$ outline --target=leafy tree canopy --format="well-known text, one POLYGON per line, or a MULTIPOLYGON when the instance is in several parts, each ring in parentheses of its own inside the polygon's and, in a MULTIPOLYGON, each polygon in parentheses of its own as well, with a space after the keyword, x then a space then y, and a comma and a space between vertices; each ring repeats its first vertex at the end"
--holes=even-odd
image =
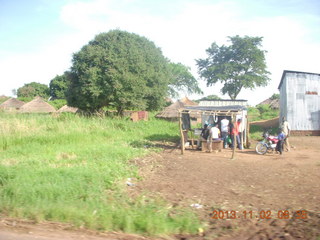
POLYGON ((211 100, 221 100, 221 98, 219 96, 215 95, 209 95, 207 96, 202 98, 195 101, 197 102, 211 100))
POLYGON ((38 96, 42 97, 46 99, 49 98, 49 88, 47 85, 35 82, 31 82, 24 85, 24 86, 17 89, 17 97, 21 98, 32 98, 38 96))
POLYGON ((50 81, 49 87, 50 91, 50 96, 54 99, 64 99, 67 97, 65 96, 68 88, 68 85, 70 81, 70 72, 66 72, 62 75, 58 75, 50 81))
POLYGON ((280 99, 280 94, 275 93, 269 98, 272 100, 280 99))
POLYGON ((222 94, 228 94, 231 99, 235 99, 243 88, 252 89, 262 86, 266 86, 270 80, 268 76, 269 72, 266 70, 265 53, 266 51, 260 49, 262 40, 262 37, 250 37, 248 36, 242 37, 238 36, 229 37, 230 45, 228 46, 223 45, 219 47, 215 42, 206 50, 208 57, 205 59, 200 59, 196 60, 200 76, 207 80, 207 86, 211 86, 218 82, 224 83, 224 85, 221 90, 222 94))
POLYGON ((153 110, 157 109, 164 104, 165 95, 167 95, 169 82, 169 71, 168 63, 161 51, 155 44, 147 39, 136 34, 118 30, 113 30, 106 33, 102 33, 98 35, 78 52, 73 55, 73 64, 71 70, 70 84, 68 89, 67 100, 69 105, 85 110, 93 111, 98 110, 105 106, 114 106, 120 114, 124 109, 132 109, 136 108, 141 109, 153 110))
POLYGON ((190 94, 194 93, 201 94, 202 94, 202 92, 198 85, 197 81, 190 71, 190 69, 186 66, 180 63, 174 63, 170 62, 169 65, 171 73, 171 79, 169 87, 169 95, 173 97, 177 97, 179 95, 178 91, 185 92, 183 93, 190 94))

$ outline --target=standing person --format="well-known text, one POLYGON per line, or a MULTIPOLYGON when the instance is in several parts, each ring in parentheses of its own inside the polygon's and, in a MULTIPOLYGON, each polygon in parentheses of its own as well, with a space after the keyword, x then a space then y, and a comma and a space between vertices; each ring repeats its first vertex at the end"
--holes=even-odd
POLYGON ((288 121, 287 122, 285 116, 284 118, 283 116, 282 121, 280 128, 284 131, 283 132, 285 135, 286 136, 284 140, 284 144, 286 148, 287 151, 290 151, 290 147, 289 138, 291 130, 291 127, 288 121))
POLYGON ((221 121, 221 137, 223 140, 223 147, 226 148, 227 148, 227 140, 229 129, 229 121, 225 116, 221 121))
POLYGON ((282 154, 284 141, 286 137, 286 136, 283 131, 283 129, 280 129, 279 132, 278 136, 278 140, 276 148, 276 151, 280 153, 281 156, 282 154))
POLYGON ((232 141, 232 148, 236 147, 235 146, 234 139, 233 135, 234 136, 236 137, 237 147, 241 150, 242 150, 242 146, 240 138, 239 132, 241 125, 241 119, 238 119, 236 123, 233 126, 231 131, 232 131, 231 135, 232 141))
POLYGON ((238 131, 237 140, 238 147, 241 151, 243 148, 243 138, 242 140, 243 126, 242 119, 238 119, 237 124, 238 131))

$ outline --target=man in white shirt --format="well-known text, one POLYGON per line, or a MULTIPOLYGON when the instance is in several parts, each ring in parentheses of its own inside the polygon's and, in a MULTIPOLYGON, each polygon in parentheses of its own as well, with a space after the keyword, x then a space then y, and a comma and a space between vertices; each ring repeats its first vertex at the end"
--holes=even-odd
POLYGON ((221 121, 221 137, 223 140, 223 144, 224 148, 227 148, 227 139, 229 131, 229 121, 225 116, 221 121))
POLYGON ((209 135, 207 141, 207 145, 210 153, 211 151, 212 153, 212 141, 218 139, 219 139, 220 135, 220 131, 218 127, 217 128, 217 124, 214 124, 214 126, 210 128, 210 125, 209 127, 210 131, 209 129, 209 135))
POLYGON ((289 138, 291 130, 291 127, 288 121, 287 122, 284 116, 282 119, 282 121, 281 126, 280 126, 286 136, 284 142, 284 146, 285 146, 287 151, 290 151, 290 147, 289 138))
POLYGON ((211 128, 211 133, 212 131, 211 135, 213 140, 216 140, 220 138, 220 131, 216 123, 214 126, 214 127, 211 128))

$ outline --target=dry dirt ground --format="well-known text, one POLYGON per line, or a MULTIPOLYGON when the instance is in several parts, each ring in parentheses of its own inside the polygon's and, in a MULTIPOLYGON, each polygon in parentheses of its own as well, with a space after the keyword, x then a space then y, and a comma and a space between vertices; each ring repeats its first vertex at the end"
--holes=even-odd
MULTIPOLYGON (((173 148, 167 146, 163 152, 141 159, 135 159, 134 163, 140 167, 143 180, 135 182, 135 187, 128 187, 129 193, 133 195, 140 194, 152 195, 166 199, 174 206, 184 206, 188 207, 197 213, 204 224, 204 232, 194 236, 182 235, 166 237, 165 239, 217 239, 221 240, 242 239, 310 239, 320 240, 320 137, 291 137, 291 145, 295 147, 289 152, 279 155, 270 153, 262 156, 255 153, 254 148, 236 152, 236 160, 230 160, 232 150, 226 150, 216 153, 206 153, 190 149, 182 156, 179 149, 173 148), (199 204, 201 208, 190 207, 193 204, 199 204), (284 220, 285 214, 289 214, 289 218, 284 220)), ((61 239, 81 239, 104 240, 119 239, 133 240, 152 239, 146 237, 116 233, 98 233, 86 230, 68 230, 68 226, 55 223, 32 224, 25 221, 18 221, 11 219, 3 219, 0 223, 0 240, 5 239, 31 240, 36 239, 44 240, 61 239)))

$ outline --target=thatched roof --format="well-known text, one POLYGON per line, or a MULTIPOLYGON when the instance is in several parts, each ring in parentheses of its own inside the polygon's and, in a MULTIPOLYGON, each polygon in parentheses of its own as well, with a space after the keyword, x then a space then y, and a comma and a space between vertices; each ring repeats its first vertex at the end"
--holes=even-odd
POLYGON ((67 112, 76 113, 78 110, 78 108, 72 107, 65 105, 64 106, 60 108, 57 112, 61 113, 62 112, 67 112))
POLYGON ((278 109, 280 108, 279 99, 269 99, 271 98, 267 99, 257 105, 266 104, 271 105, 269 106, 273 109, 278 109))
POLYGON ((179 116, 179 109, 183 108, 184 106, 184 104, 178 100, 179 101, 177 101, 164 109, 164 110, 157 114, 156 117, 161 118, 178 118, 179 116))
POLYGON ((10 98, 4 95, 1 95, 0 97, 0 101, 3 102, 9 99, 10 98))
POLYGON ((7 100, 0 105, 1 110, 2 109, 9 110, 17 110, 26 103, 24 102, 23 102, 15 98, 11 98, 7 100))
MULTIPOLYGON (((174 118, 179 118, 179 109, 181 109, 185 107, 186 106, 193 106, 197 105, 197 104, 186 97, 182 99, 177 101, 164 109, 164 110, 156 115, 156 117, 161 118, 171 119, 174 118)), ((193 117, 197 117, 195 116, 190 116, 193 117)))
POLYGON ((37 113, 45 113, 56 112, 55 108, 46 102, 40 97, 36 97, 36 98, 29 102, 25 104, 20 108, 20 112, 37 113))
POLYGON ((183 98, 179 101, 181 102, 185 105, 198 105, 198 103, 194 102, 186 97, 183 98))

